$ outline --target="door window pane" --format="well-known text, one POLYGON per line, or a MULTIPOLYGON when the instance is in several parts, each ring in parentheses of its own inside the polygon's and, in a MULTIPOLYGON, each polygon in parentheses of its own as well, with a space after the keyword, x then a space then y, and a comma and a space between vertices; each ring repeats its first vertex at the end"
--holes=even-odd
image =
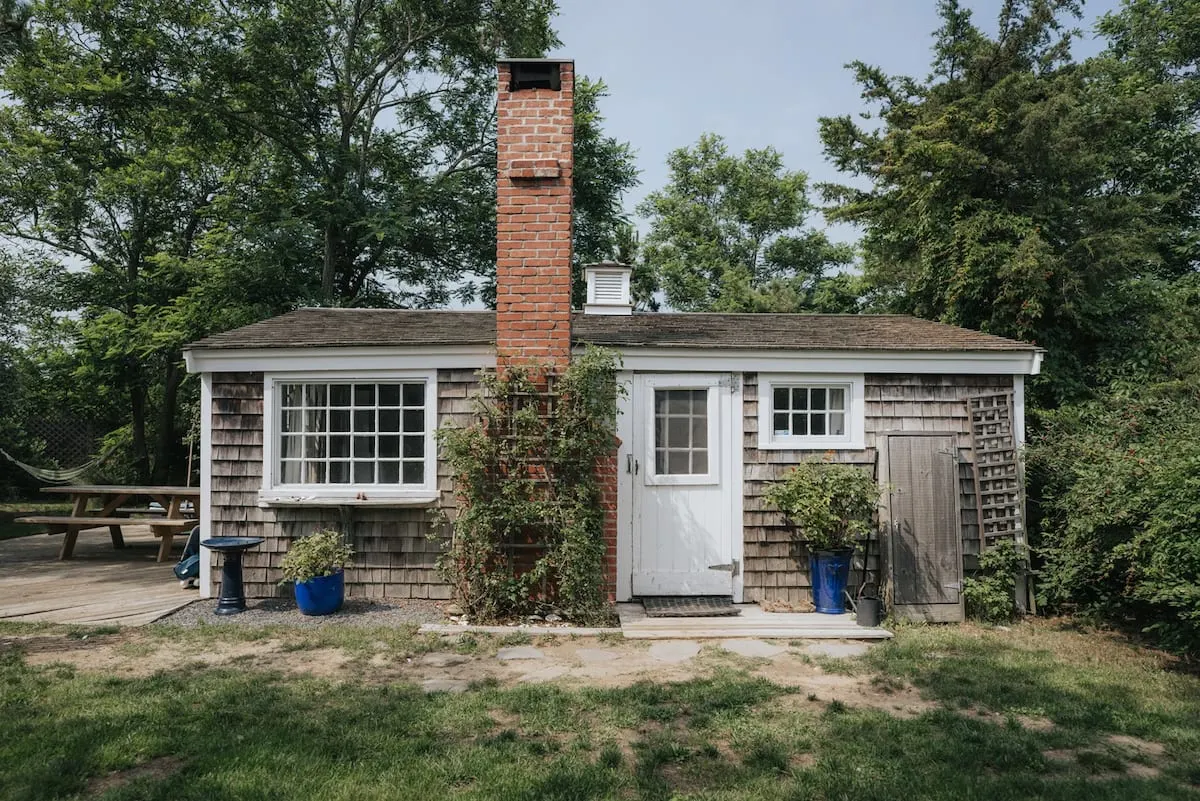
POLYGON ((654 398, 655 420, 655 475, 706 475, 708 471, 708 389, 656 389, 654 398))

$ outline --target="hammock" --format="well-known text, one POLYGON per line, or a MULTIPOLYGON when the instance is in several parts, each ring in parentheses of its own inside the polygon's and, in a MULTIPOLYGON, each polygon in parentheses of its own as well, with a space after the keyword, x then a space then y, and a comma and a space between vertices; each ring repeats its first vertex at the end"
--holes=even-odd
POLYGON ((0 448, 0 454, 28 474, 42 482, 54 484, 70 484, 77 483, 83 476, 106 460, 115 449, 114 445, 109 448, 83 465, 74 468, 59 470, 53 470, 35 467, 20 461, 0 448))

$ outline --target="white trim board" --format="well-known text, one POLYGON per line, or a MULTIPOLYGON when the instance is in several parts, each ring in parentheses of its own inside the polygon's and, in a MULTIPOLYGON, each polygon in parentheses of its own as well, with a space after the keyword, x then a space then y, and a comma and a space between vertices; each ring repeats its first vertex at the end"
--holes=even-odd
MULTIPOLYGON (((212 374, 202 374, 201 382, 200 414, 201 418, 200 459, 200 486, 201 492, 198 509, 200 532, 200 540, 204 541, 212 536, 212 384, 212 374)), ((212 598, 211 554, 207 548, 200 547, 200 565, 199 588, 201 598, 212 598)))
POLYGON ((905 374, 1036 375, 1040 370, 1042 355, 1041 351, 957 351, 951 352, 913 351, 838 351, 658 348, 617 348, 625 370, 640 372, 736 372, 905 374))
MULTIPOLYGON (((750 372, 1003 374, 1038 375, 1043 357, 1042 351, 802 350, 625 347, 617 349, 626 370, 645 372, 750 372)), ((495 349, 491 345, 440 346, 410 346, 394 347, 310 347, 246 349, 197 349, 185 351, 184 357, 189 372, 267 372, 403 369, 478 369, 495 367, 495 349)))
POLYGON ((198 349, 185 351, 184 356, 188 372, 265 372, 278 373, 355 372, 390 370, 479 369, 495 367, 495 352, 492 346, 414 346, 408 347, 307 347, 268 349, 198 349))

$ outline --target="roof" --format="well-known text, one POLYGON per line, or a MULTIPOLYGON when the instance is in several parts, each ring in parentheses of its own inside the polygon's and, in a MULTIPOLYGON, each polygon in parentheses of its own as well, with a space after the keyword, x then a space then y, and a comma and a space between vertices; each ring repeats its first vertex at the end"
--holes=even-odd
MULTIPOLYGON (((903 315, 643 313, 628 315, 586 315, 578 312, 573 315, 572 334, 574 342, 619 347, 763 350, 1029 351, 1041 350, 1027 343, 903 315)), ((305 308, 191 343, 190 349, 239 349, 493 345, 495 340, 495 313, 490 311, 452 311, 305 308)))

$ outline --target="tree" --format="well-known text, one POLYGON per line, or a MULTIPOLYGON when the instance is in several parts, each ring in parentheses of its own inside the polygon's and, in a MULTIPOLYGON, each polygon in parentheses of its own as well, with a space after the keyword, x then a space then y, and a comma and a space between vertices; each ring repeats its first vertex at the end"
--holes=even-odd
POLYGON ((814 209, 807 197, 807 178, 804 173, 785 170, 781 154, 772 148, 748 150, 740 157, 730 155, 722 137, 705 133, 692 148, 680 148, 669 155, 670 180, 666 188, 650 194, 637 210, 652 223, 643 251, 671 306, 685 311, 793 311, 813 307, 819 285, 829 267, 848 265, 852 256, 850 248, 833 244, 822 232, 802 227, 814 209))
POLYGON ((625 191, 639 184, 632 147, 604 134, 601 125, 604 119, 599 110, 599 100, 609 94, 605 83, 582 77, 576 82, 574 103, 575 123, 574 161, 575 173, 574 187, 573 254, 573 293, 576 306, 582 306, 586 293, 582 265, 620 256, 622 245, 628 245, 631 228, 623 210, 622 197, 625 191))
POLYGON ((233 130, 262 138, 269 147, 264 196, 257 205, 272 219, 281 205, 295 231, 316 245, 300 267, 316 266, 319 299, 324 303, 429 307, 474 297, 479 290, 471 275, 485 279, 494 268, 494 63, 499 54, 539 55, 556 42, 548 21, 555 8, 552 0, 292 0, 286 3, 254 0, 233 5, 214 3, 204 25, 183 32, 182 41, 205 55, 198 100, 233 130))
POLYGON ((1069 59, 1070 21, 1080 13, 1075 0, 1009 0, 1003 5, 996 39, 982 34, 956 0, 941 0, 932 75, 925 81, 889 76, 861 62, 852 65, 865 98, 876 106, 877 127, 862 127, 847 116, 821 119, 824 150, 841 172, 869 181, 870 187, 825 186, 830 219, 861 225, 864 278, 881 307, 1031 341, 1048 348, 1047 372, 1034 398, 1052 404, 1083 395, 1129 355, 1130 346, 1153 335, 1144 323, 1159 305, 1164 284, 1188 269, 1180 232, 1194 231, 1194 209, 1179 201, 1180 175, 1154 164, 1155 148, 1194 147, 1196 131, 1172 122, 1156 133, 1148 123, 1172 98, 1119 78, 1108 58, 1077 65, 1069 59))
POLYGON ((30 6, 22 0, 0 0, 0 63, 24 42, 30 15, 30 6))
POLYGON ((163 329, 164 311, 193 281, 191 258, 206 227, 209 199, 221 186, 226 159, 237 159, 222 130, 190 112, 181 88, 197 77, 188 60, 155 41, 151 32, 196 24, 199 9, 187 3, 129 3, 115 16, 108 4, 89 0, 63 0, 35 4, 27 40, 0 75, 0 89, 13 101, 0 110, 0 148, 7 156, 0 168, 0 236, 34 246, 70 266, 67 312, 61 323, 73 343, 77 383, 127 410, 102 422, 128 421, 129 458, 136 479, 165 481, 176 439, 175 409, 184 374, 177 339, 163 329))

